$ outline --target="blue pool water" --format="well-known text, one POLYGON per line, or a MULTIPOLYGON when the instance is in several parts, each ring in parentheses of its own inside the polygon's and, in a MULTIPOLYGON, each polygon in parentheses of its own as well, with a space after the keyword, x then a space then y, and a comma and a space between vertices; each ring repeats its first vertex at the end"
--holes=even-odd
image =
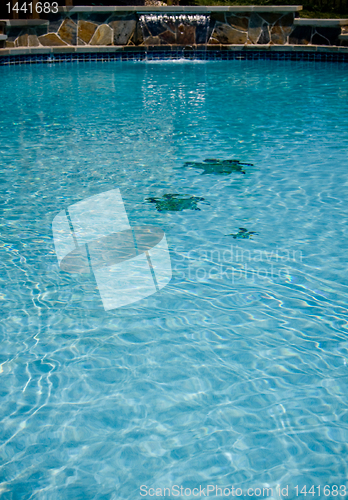
MULTIPOLYGON (((0 498, 8 500, 128 500, 148 498, 176 485, 185 488, 175 498, 196 498, 200 487, 239 488, 254 498, 267 497, 256 488, 273 488, 272 499, 304 498, 303 486, 316 488, 307 498, 322 498, 325 484, 330 497, 340 487, 339 499, 348 487, 348 372, 347 302, 348 280, 348 81, 347 64, 257 61, 175 62, 91 64, 0 68, 1 241, 0 414, 0 498), (53 242, 52 221, 58 212, 84 199, 119 187, 131 225, 151 224, 164 229, 172 258, 173 280, 158 293, 126 307, 105 311, 93 276, 60 272, 53 242), (196 206, 201 210, 160 211, 145 199, 166 194, 183 194, 203 199, 196 206), (228 175, 208 173, 185 162, 201 163, 208 158, 235 159, 252 165, 228 175), (234 238, 241 228, 257 233, 248 238, 234 238)), ((219 498, 220 491, 213 489, 210 498, 219 498)))

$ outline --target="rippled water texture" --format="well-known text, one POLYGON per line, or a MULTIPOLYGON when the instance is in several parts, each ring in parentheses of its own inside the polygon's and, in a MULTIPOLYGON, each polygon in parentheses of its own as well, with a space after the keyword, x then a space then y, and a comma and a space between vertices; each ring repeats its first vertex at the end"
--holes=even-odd
POLYGON ((140 499, 140 486, 162 488, 177 485, 187 488, 211 485, 236 488, 289 486, 289 498, 296 498, 294 486, 346 485, 348 441, 347 379, 348 117, 348 81, 346 64, 235 61, 227 62, 97 63, 53 66, 3 67, 0 74, 1 234, 0 464, 1 500, 140 499), (151 224, 164 229, 172 257, 173 279, 162 291, 129 306, 105 312, 93 276, 60 272, 54 249, 51 225, 56 213, 88 197, 119 187, 131 225, 151 224), (223 175, 191 165, 208 159, 235 160, 248 165, 223 175), (193 209, 162 201, 162 212, 146 199, 173 200, 168 194, 195 201, 193 209))

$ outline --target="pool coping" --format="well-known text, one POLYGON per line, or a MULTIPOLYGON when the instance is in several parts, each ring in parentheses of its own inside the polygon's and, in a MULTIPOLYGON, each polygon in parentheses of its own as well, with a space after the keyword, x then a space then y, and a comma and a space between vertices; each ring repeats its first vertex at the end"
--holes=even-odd
POLYGON ((306 52, 339 53, 348 53, 348 46, 342 46, 304 45, 248 45, 228 45, 212 44, 210 45, 191 45, 187 46, 179 45, 165 45, 133 46, 129 45, 125 46, 77 46, 35 47, 6 48, 0 49, 0 58, 5 56, 28 55, 57 54, 86 54, 124 52, 146 52, 151 51, 162 52, 184 50, 199 50, 208 52, 222 50, 227 51, 256 52, 254 51, 277 52, 295 52, 299 51, 306 52))
POLYGON ((58 12, 73 14, 74 13, 92 13, 115 12, 127 12, 148 13, 198 13, 229 12, 282 12, 286 13, 291 12, 298 12, 302 10, 302 5, 282 6, 256 6, 253 5, 249 6, 79 6, 71 7, 63 6, 58 8, 58 12))
POLYGON ((295 18, 293 24, 296 26, 304 26, 327 27, 339 27, 348 25, 348 19, 326 19, 304 18, 295 18))

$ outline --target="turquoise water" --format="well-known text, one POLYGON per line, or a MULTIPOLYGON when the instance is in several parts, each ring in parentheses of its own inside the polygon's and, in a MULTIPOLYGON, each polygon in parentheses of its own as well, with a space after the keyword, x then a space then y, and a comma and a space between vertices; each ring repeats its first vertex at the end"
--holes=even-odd
MULTIPOLYGON (((347 271, 348 225, 348 80, 346 64, 256 61, 101 63, 0 68, 1 202, 0 499, 20 500, 137 499, 177 486, 185 488, 175 498, 196 498, 200 487, 241 488, 243 496, 266 498, 256 488, 272 487, 270 498, 305 498, 303 486, 316 488, 307 498, 323 497, 323 486, 334 497, 336 484, 341 498, 348 483, 347 271), (60 272, 53 243, 52 222, 58 212, 88 197, 119 187, 131 225, 151 224, 164 229, 171 254, 173 279, 162 291, 126 307, 105 312, 93 276, 60 272), (148 197, 161 198, 166 194, 193 196, 199 210, 160 210, 148 197), (208 172, 196 165, 206 159, 234 159, 249 165, 227 174, 208 172), (241 237, 240 227, 251 237, 241 237)), ((219 499, 220 490, 214 490, 209 496, 219 499)))

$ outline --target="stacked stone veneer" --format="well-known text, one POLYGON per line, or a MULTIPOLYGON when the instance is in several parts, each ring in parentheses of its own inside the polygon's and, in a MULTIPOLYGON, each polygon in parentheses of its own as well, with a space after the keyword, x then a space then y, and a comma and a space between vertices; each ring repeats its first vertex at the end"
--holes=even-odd
POLYGON ((151 16, 142 15, 135 12, 107 13, 93 13, 81 12, 72 14, 62 13, 49 15, 46 23, 30 26, 7 26, 7 34, 6 47, 35 47, 78 46, 175 45, 200 45, 206 43, 210 45, 250 44, 259 45, 313 44, 318 45, 340 45, 341 28, 332 27, 300 26, 294 24, 295 12, 255 12, 213 12, 207 15, 208 23, 197 23, 180 20, 179 14, 172 14, 178 18, 171 22, 163 18, 157 22, 151 21, 151 16))

